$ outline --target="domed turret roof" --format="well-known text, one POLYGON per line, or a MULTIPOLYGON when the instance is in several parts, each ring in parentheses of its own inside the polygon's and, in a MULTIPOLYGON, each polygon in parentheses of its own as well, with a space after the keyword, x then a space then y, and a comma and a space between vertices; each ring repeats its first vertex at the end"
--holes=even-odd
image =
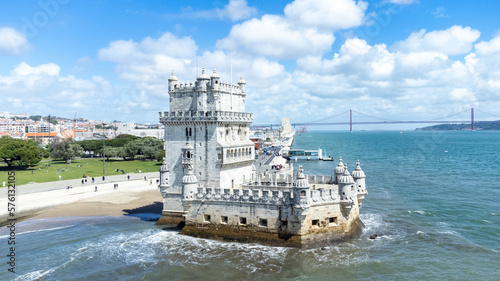
POLYGON ((354 183, 354 179, 353 178, 350 174, 346 165, 344 172, 339 178, 339 185, 340 183, 345 184, 352 184, 354 183))
POLYGON ((296 180, 293 184, 293 186, 298 187, 309 187, 309 183, 307 179, 306 179, 304 174, 303 173, 303 169, 301 165, 300 164, 297 174, 297 182, 296 180))
POLYGON ((339 164, 336 166, 335 171, 336 174, 342 174, 344 171, 344 165, 342 161, 342 157, 340 157, 339 160, 339 164))
POLYGON ((176 76, 175 77, 174 72, 172 69, 172 73, 168 80, 175 81, 177 81, 178 80, 176 76))
POLYGON ((215 67, 211 76, 213 78, 220 78, 220 77, 216 71, 215 67))
POLYGON ((355 169, 352 173, 352 177, 356 179, 359 178, 366 178, 365 174, 361 168, 360 166, 359 159, 357 162, 357 165, 355 169))
POLYGON ((161 167, 160 166, 160 171, 168 171, 168 167, 166 162, 166 158, 164 157, 163 156, 163 161, 161 167))
POLYGON ((205 70, 206 69, 202 68, 202 74, 196 79, 201 80, 208 80, 210 79, 206 73, 205 74, 205 70))
POLYGON ((186 141, 186 145, 181 149, 186 150, 194 150, 194 147, 187 142, 186 141))
POLYGON ((240 76, 240 81, 239 79, 238 84, 246 84, 246 82, 243 78, 243 75, 240 76))

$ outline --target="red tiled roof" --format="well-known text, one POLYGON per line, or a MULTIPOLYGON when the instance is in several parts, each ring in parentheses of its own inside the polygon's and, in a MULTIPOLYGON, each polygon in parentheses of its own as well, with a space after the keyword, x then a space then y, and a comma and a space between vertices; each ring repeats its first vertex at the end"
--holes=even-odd
POLYGON ((47 133, 27 133, 23 136, 26 137, 53 137, 57 136, 58 133, 49 133, 51 134, 47 133))

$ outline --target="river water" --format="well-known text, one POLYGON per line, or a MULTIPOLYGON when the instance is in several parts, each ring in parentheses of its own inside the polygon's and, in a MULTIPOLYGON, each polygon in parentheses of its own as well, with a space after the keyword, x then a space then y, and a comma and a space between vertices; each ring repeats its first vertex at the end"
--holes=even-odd
POLYGON ((500 280, 500 132, 406 132, 315 132, 303 134, 295 139, 294 148, 321 149, 336 160, 332 162, 307 161, 294 163, 295 167, 303 165, 305 174, 331 175, 341 155, 351 172, 358 158, 366 175, 368 193, 361 209, 361 218, 366 227, 360 238, 323 248, 306 250, 206 240, 179 235, 177 231, 167 231, 149 221, 136 217, 75 217, 25 221, 16 224, 16 274, 7 271, 7 228, 0 229, 0 252, 3 261, 0 265, 0 280, 32 280, 43 277, 43 281, 52 280, 500 280), (381 235, 376 239, 368 239, 373 234, 381 235))

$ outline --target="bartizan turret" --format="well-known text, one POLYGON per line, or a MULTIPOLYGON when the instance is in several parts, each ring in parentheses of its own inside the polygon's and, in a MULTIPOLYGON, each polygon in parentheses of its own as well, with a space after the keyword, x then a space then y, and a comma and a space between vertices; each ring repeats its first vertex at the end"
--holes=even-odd
POLYGON ((197 184, 198 182, 196 177, 193 172, 194 168, 194 150, 193 146, 189 145, 189 143, 185 143, 187 144, 182 148, 182 164, 184 171, 184 175, 182 178, 182 204, 184 209, 184 213, 187 214, 192 205, 192 202, 197 191, 197 184))
POLYGON ((169 181, 168 177, 169 175, 169 171, 168 166, 167 166, 165 157, 164 156, 162 164, 159 170, 160 174, 159 178, 160 180, 159 186, 162 196, 165 197, 167 192, 167 190, 169 187, 169 181))
POLYGON ((309 207, 311 202, 311 196, 309 183, 307 179, 305 177, 302 166, 299 166, 299 168, 297 172, 297 179, 293 184, 293 196, 294 208, 297 208, 304 209, 309 207))
POLYGON ((219 90, 220 78, 220 77, 216 71, 215 67, 214 70, 210 78, 210 81, 211 87, 214 91, 218 91, 219 90))
POLYGON ((174 71, 172 71, 172 73, 170 77, 168 79, 168 84, 169 92, 174 91, 174 90, 178 84, 178 80, 176 76, 174 75, 174 71))
POLYGON ((345 166, 344 172, 339 178, 338 186, 341 206, 344 216, 348 216, 351 210, 357 202, 356 192, 354 186, 355 183, 353 178, 350 174, 348 170, 347 166, 345 166))
POLYGON ((205 75, 205 70, 206 69, 202 68, 202 72, 200 76, 197 78, 196 85, 196 91, 207 91, 208 87, 207 86, 210 80, 210 79, 206 73, 205 75))
POLYGON ((242 94, 246 94, 246 82, 243 78, 243 74, 242 76, 241 74, 240 79, 238 83, 239 86, 242 94))
POLYGON ((357 192, 358 203, 359 207, 361 207, 363 199, 364 199, 366 194, 368 193, 366 189, 365 182, 365 178, 366 178, 365 174, 361 168, 360 166, 359 159, 356 164, 357 164, 356 169, 352 172, 352 176, 355 182, 355 189, 357 192))
POLYGON ((338 165, 335 167, 334 174, 334 184, 338 184, 340 176, 344 173, 344 165, 342 161, 342 157, 340 157, 338 165))

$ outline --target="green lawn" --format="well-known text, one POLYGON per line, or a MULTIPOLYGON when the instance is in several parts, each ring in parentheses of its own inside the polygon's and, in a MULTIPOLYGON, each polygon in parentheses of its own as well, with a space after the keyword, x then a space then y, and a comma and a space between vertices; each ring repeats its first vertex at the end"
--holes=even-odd
MULTIPOLYGON (((62 180, 82 178, 83 175, 87 175, 90 177, 101 177, 103 174, 103 164, 102 159, 94 158, 92 159, 86 158, 73 160, 71 164, 68 164, 64 161, 51 161, 51 165, 47 169, 48 160, 44 159, 36 166, 25 169, 20 169, 17 167, 9 168, 4 164, 0 164, 0 187, 2 187, 2 182, 8 182, 8 171, 15 171, 15 185, 22 185, 31 182, 41 183, 44 182, 59 181, 59 174, 62 180)), ((121 169, 126 173, 142 171, 143 172, 153 172, 158 171, 161 166, 161 162, 154 161, 132 160, 126 160, 110 159, 105 162, 105 175, 108 176, 122 174, 121 169), (118 168, 118 172, 114 171, 118 168)))

